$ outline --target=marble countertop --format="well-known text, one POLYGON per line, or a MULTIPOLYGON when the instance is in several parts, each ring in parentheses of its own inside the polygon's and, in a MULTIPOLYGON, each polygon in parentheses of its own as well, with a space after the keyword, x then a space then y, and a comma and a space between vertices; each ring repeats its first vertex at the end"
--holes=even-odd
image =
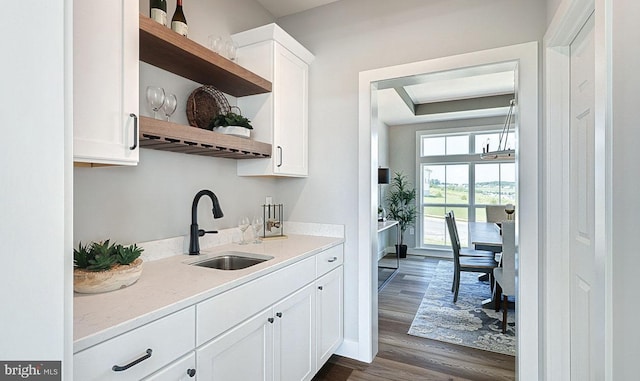
POLYGON ((289 235, 287 239, 269 240, 259 244, 240 245, 232 243, 201 250, 201 256, 178 255, 144 263, 142 275, 136 283, 124 289, 101 294, 74 294, 74 353, 83 350, 110 338, 192 305, 325 250, 344 242, 344 238, 298 235, 289 235), (188 265, 190 263, 205 259, 226 251, 237 251, 274 256, 271 260, 240 270, 227 271, 188 265))

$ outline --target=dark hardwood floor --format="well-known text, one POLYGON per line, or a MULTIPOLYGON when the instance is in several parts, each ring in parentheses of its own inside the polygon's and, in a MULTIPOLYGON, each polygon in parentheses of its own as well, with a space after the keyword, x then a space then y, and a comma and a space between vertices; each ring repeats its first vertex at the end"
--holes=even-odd
POLYGON ((368 364, 337 356, 333 356, 314 378, 313 381, 381 381, 385 380, 402 381, 433 380, 484 380, 488 381, 515 380, 515 357, 408 335, 407 332, 429 284, 429 277, 424 275, 436 266, 438 260, 414 256, 401 260, 400 272, 379 292, 379 351, 373 362, 368 364))

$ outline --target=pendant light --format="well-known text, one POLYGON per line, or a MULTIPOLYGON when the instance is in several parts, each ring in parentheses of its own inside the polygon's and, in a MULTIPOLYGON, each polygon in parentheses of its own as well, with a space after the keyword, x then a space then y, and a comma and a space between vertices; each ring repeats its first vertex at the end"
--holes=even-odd
POLYGON ((513 111, 515 104, 515 99, 510 100, 510 105, 504 126, 499 138, 498 150, 494 151, 489 151, 488 143, 485 151, 484 147, 481 156, 481 160, 510 160, 508 159, 515 160, 515 149, 507 149, 507 142, 511 124, 513 116, 513 111))

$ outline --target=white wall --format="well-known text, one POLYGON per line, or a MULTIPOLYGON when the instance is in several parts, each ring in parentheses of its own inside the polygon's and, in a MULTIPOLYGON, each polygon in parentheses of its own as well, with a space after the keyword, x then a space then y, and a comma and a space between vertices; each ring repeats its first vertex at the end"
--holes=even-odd
POLYGON ((15 16, 6 18, 0 27, 0 50, 7 53, 0 62, 0 112, 5 143, 0 153, 2 183, 0 185, 0 236, 2 244, 2 265, 0 269, 0 360, 39 361, 62 361, 70 352, 71 331, 63 329, 71 318, 69 305, 65 305, 65 298, 70 295, 70 242, 65 225, 65 207, 70 207, 65 187, 70 166, 69 132, 70 99, 64 99, 69 95, 70 79, 65 77, 65 59, 69 56, 65 44, 67 37, 65 19, 70 13, 69 2, 46 2, 29 0, 3 4, 4 11, 15 16))
POLYGON ((637 291, 640 256, 638 252, 638 189, 640 189, 640 179, 638 165, 640 161, 640 151, 637 146, 640 139, 638 97, 637 90, 640 83, 640 74, 637 69, 640 65, 637 43, 640 39, 640 29, 637 24, 640 17, 640 2, 632 1, 611 0, 604 2, 612 7, 612 58, 611 67, 612 76, 611 87, 613 103, 612 108, 612 143, 613 161, 612 166, 613 182, 611 186, 613 219, 611 228, 612 234, 612 279, 613 283, 611 292, 613 313, 612 320, 613 333, 612 364, 613 375, 612 380, 631 380, 637 378, 637 357, 640 334, 637 321, 640 314, 637 291))
POLYGON ((355 241, 358 234, 358 75, 360 71, 542 39, 546 23, 546 4, 535 0, 503 0, 476 2, 458 0, 438 1, 404 0, 391 2, 383 0, 345 0, 281 19, 277 22, 317 56, 310 69, 309 136, 310 178, 279 184, 279 192, 292 202, 290 218, 294 220, 316 220, 324 222, 346 224, 345 265, 345 335, 348 340, 358 341, 357 289, 358 285, 358 250, 369 250, 370 243, 355 241))
MULTIPOLYGON (((194 196, 200 189, 211 189, 218 197, 226 217, 214 221, 211 214, 211 205, 208 199, 201 200, 197 221, 204 229, 220 229, 236 226, 238 217, 245 215, 250 218, 260 213, 265 195, 273 196, 275 201, 285 201, 285 218, 287 202, 276 193, 275 180, 262 178, 241 178, 236 176, 236 160, 141 149, 139 166, 132 167, 74 168, 74 242, 110 239, 124 243, 130 243, 186 235, 189 227, 191 204, 194 196)), ((273 22, 273 17, 254 0, 216 0, 204 2, 185 2, 183 7, 189 26, 189 38, 207 47, 209 35, 227 37, 231 34, 273 22)), ((178 107, 171 121, 188 125, 185 110, 188 96, 199 84, 141 62, 140 67, 140 115, 153 116, 145 98, 145 88, 153 83, 178 96, 178 107)), ((148 15, 148 1, 140 0, 140 13, 148 15)), ((175 9, 175 0, 169 0, 167 9, 170 19, 175 9)), ((230 98, 232 105, 236 99, 230 98)))
POLYGON ((549 24, 552 20, 562 0, 546 0, 547 2, 547 24, 549 24))

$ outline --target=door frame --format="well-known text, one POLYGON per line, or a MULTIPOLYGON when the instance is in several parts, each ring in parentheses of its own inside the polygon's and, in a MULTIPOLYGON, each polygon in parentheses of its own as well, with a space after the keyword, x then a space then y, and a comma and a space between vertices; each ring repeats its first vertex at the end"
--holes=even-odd
POLYGON ((361 72, 359 76, 359 167, 358 179, 359 191, 358 213, 359 271, 358 291, 359 339, 357 351, 359 360, 371 362, 378 350, 377 266, 374 260, 377 256, 376 234, 377 228, 377 204, 378 130, 376 88, 379 81, 420 74, 431 73, 501 62, 518 62, 518 90, 520 127, 517 138, 519 147, 517 157, 518 173, 518 208, 519 272, 517 324, 519 333, 517 345, 517 370, 519 379, 537 381, 539 372, 539 255, 538 249, 539 213, 539 148, 539 90, 538 42, 530 42, 521 44, 417 62, 361 72))
POLYGON ((605 345, 599 349, 604 359, 604 380, 612 380, 611 271, 611 223, 612 219, 611 196, 612 173, 611 122, 610 116, 611 98, 610 8, 611 0, 564 0, 559 6, 544 38, 543 44, 544 72, 544 153, 545 187, 541 201, 545 216, 544 221, 543 268, 546 275, 543 294, 545 303, 543 320, 545 349, 543 361, 546 379, 570 379, 571 370, 570 357, 570 298, 569 225, 568 193, 569 187, 569 73, 569 46, 591 14, 595 12, 595 61, 596 66, 595 91, 595 156, 596 164, 595 181, 595 217, 596 278, 601 279, 604 291, 598 302, 606 308, 600 320, 593 324, 605 328, 598 333, 605 345))

